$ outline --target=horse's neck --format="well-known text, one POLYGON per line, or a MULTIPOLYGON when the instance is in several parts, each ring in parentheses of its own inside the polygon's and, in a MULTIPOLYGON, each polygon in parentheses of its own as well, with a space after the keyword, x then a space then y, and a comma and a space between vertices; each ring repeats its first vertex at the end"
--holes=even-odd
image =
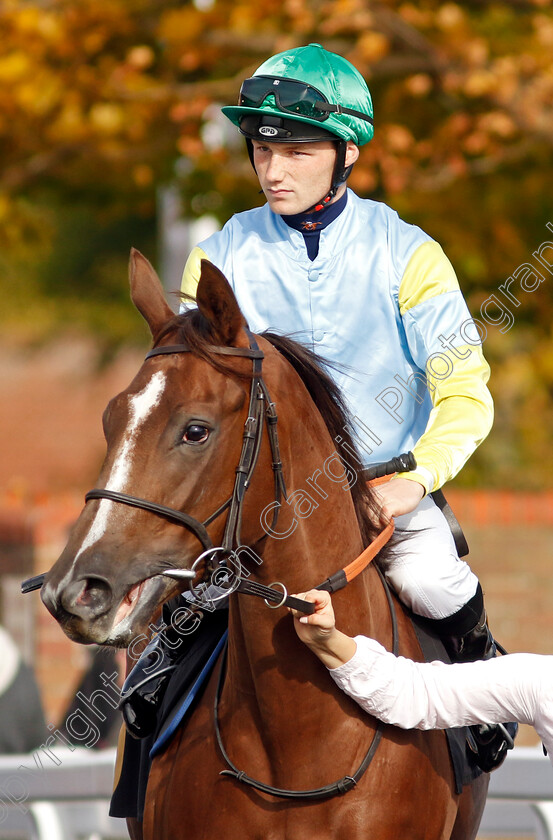
MULTIPOLYGON (((252 569, 252 577, 267 585, 277 581, 283 584, 289 594, 297 594, 315 587, 357 557, 363 548, 359 527, 350 495, 338 486, 338 494, 328 499, 312 511, 310 516, 298 521, 295 530, 285 539, 267 539, 263 556, 263 562, 252 569)), ((244 680, 255 679, 257 665, 261 662, 264 669, 269 661, 276 670, 289 673, 295 664, 299 671, 306 668, 306 660, 315 659, 296 638, 291 617, 281 608, 276 610, 270 609, 261 601, 247 596, 235 596, 231 626, 231 647, 235 647, 234 660, 239 663, 244 680)), ((351 634, 362 633, 378 637, 385 633, 389 618, 387 603, 379 578, 370 570, 333 597, 338 627, 351 634)))
MULTIPOLYGON (((290 735, 291 719, 295 721, 293 710, 317 709, 315 718, 334 724, 345 723, 345 713, 328 673, 311 651, 297 638, 291 617, 284 608, 269 609, 260 598, 234 594, 232 599, 229 629, 229 656, 224 692, 226 708, 231 710, 236 727, 245 734, 256 755, 279 755, 284 765, 297 759, 294 746, 298 731, 290 735)), ((310 540, 302 544, 299 537, 289 543, 277 560, 268 554, 255 577, 264 576, 266 584, 278 580, 285 584, 290 594, 296 594, 317 585, 356 556, 360 540, 358 529, 356 539, 337 533, 331 538, 322 536, 314 548, 310 540), (286 554, 286 565, 282 561, 282 554, 286 554)), ((389 609, 376 569, 370 567, 350 584, 332 596, 338 628, 352 636, 362 633, 374 637, 390 648, 392 634, 389 609)))
POLYGON ((289 506, 288 515, 282 526, 292 532, 284 538, 270 538, 265 541, 261 562, 255 570, 255 578, 268 583, 278 580, 285 584, 289 593, 305 591, 314 587, 357 557, 363 548, 360 530, 350 494, 338 486, 338 493, 316 501, 313 493, 307 507, 301 500, 305 500, 305 496, 301 495, 299 504, 289 506))

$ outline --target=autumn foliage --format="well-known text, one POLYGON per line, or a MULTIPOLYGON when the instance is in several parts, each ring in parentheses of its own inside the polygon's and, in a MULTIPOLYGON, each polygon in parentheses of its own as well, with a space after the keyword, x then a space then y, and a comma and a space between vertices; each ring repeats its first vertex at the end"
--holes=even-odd
MULTIPOLYGON (((233 212, 259 202, 256 183, 240 139, 219 115, 219 104, 235 101, 241 80, 273 52, 315 41, 349 58, 367 78, 375 104, 375 140, 364 149, 350 182, 360 194, 386 201, 438 239, 451 257, 475 315, 484 301, 552 234, 544 225, 553 218, 551 149, 553 145, 553 10, 550 0, 515 0, 505 3, 470 0, 466 3, 344 0, 3 0, 0 9, 0 257, 7 278, 6 315, 14 330, 33 312, 32 339, 53 330, 64 318, 119 341, 133 336, 132 315, 126 316, 125 262, 129 244, 153 250, 157 188, 166 182, 179 185, 188 217, 210 212, 223 221, 233 212)), ((494 369, 493 388, 499 408, 494 437, 464 471, 469 481, 478 469, 480 480, 541 485, 551 482, 550 429, 553 423, 552 275, 545 271, 543 284, 511 307, 514 323, 509 330, 490 327, 485 349, 494 369)))

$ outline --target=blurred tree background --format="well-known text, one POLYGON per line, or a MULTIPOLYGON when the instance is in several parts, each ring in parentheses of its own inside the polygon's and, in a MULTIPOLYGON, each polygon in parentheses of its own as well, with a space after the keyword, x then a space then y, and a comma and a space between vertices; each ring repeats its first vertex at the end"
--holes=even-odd
MULTIPOLYGON (((374 98, 376 135, 354 170, 350 185, 361 195, 385 201, 437 239, 451 258, 474 315, 491 293, 510 307, 511 317, 491 306, 485 348, 493 370, 492 387, 498 411, 493 435, 471 460, 459 480, 466 484, 539 488, 553 485, 553 447, 549 444, 553 417, 553 273, 531 255, 542 243, 553 240, 553 202, 551 153, 553 142, 553 8, 550 0, 419 2, 345 0, 2 0, 0 9, 0 263, 3 338, 38 345, 65 329, 92 334, 109 350, 130 342, 144 342, 143 326, 128 301, 126 270, 129 247, 135 244, 156 263, 158 194, 163 185, 178 186, 187 218, 212 214, 222 223, 233 213, 259 203, 258 187, 241 142, 217 115, 218 105, 235 101, 241 81, 272 53, 314 41, 349 58, 366 77, 374 98), (524 262, 540 270, 544 279, 535 292, 522 291, 518 278, 510 288, 519 305, 497 292, 524 262)), ((542 255, 553 264, 553 246, 542 255)))

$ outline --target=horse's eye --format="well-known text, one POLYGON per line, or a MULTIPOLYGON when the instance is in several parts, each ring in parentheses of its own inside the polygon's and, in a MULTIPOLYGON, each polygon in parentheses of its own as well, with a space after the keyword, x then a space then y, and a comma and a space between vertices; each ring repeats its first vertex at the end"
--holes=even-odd
POLYGON ((184 431, 183 442, 193 444, 200 444, 206 442, 210 433, 210 429, 203 425, 194 423, 188 425, 184 431))

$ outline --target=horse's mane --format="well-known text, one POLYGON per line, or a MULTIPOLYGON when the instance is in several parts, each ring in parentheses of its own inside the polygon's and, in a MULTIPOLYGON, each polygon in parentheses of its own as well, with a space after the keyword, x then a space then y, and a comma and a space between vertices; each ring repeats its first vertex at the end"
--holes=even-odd
MULTIPOLYGON (((336 448, 345 469, 354 473, 355 479, 351 484, 350 490, 364 546, 368 545, 379 532, 379 509, 372 492, 368 487, 363 476, 362 462, 350 430, 350 419, 340 389, 324 368, 328 363, 321 357, 300 343, 287 336, 266 331, 261 334, 287 361, 299 375, 324 422, 333 441, 340 441, 336 448)), ((169 336, 178 343, 185 343, 193 353, 204 359, 221 372, 237 374, 236 367, 212 351, 213 341, 209 323, 195 307, 171 319, 155 337, 154 344, 169 336)))
POLYGON ((302 344, 289 337, 265 331, 261 334, 280 352, 297 372, 321 415, 334 442, 340 441, 336 448, 345 468, 354 472, 355 478, 350 490, 363 540, 364 545, 368 545, 376 536, 379 529, 374 523, 379 521, 379 511, 372 492, 368 487, 363 475, 362 461, 350 430, 350 418, 340 389, 324 368, 327 364, 324 359, 302 344))

